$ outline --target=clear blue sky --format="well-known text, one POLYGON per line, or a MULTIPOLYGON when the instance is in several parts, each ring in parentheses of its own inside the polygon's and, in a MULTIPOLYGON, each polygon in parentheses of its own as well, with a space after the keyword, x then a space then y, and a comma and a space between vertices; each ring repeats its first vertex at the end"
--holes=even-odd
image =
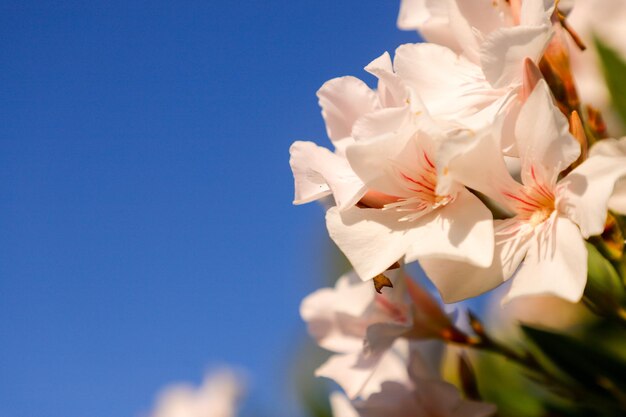
POLYGON ((294 417, 280 405, 289 382, 288 370, 305 332, 297 312, 301 298, 322 284, 325 257, 323 211, 317 206, 292 207, 292 179, 288 164, 288 147, 293 140, 305 139, 328 144, 314 91, 328 78, 350 74, 365 76, 362 69, 370 60, 404 42, 417 41, 417 36, 394 28, 399 1, 362 0, 170 1, 51 1, 3 0, 0 6, 0 415, 4 417, 86 417, 138 416, 150 410, 157 390, 175 380, 199 382, 206 367, 226 361, 249 369, 252 385, 248 409, 257 407, 269 416, 294 417))

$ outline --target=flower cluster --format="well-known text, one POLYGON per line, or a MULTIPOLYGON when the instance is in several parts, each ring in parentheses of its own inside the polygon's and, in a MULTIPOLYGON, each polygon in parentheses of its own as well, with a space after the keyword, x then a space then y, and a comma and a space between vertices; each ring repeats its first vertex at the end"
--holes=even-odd
MULTIPOLYGON (((583 41, 568 22, 566 6, 552 0, 402 0, 398 27, 418 31, 426 42, 399 46, 393 58, 386 52, 364 68, 377 79, 376 89, 350 75, 325 82, 317 94, 333 151, 311 142, 295 142, 290 149, 295 186, 295 205, 331 197, 335 200, 325 215, 328 233, 355 270, 339 279, 335 288, 322 289, 303 300, 301 314, 319 345, 335 353, 316 373, 335 380, 346 393, 331 397, 335 416, 489 416, 496 411, 491 405, 463 399, 455 387, 444 381, 435 365, 443 349, 441 344, 425 353, 424 339, 436 339, 468 345, 487 343, 467 335, 432 296, 405 274, 405 265, 416 262, 438 290, 444 302, 451 303, 478 296, 511 280, 503 302, 527 296, 554 296, 575 304, 583 298, 588 278, 588 242, 605 233, 610 210, 617 216, 626 212, 626 140, 604 139, 600 113, 580 106, 571 64, 580 58, 583 41), (371 280, 394 286, 376 294, 371 280)), ((474 331, 480 336, 480 324, 475 321, 474 331)))

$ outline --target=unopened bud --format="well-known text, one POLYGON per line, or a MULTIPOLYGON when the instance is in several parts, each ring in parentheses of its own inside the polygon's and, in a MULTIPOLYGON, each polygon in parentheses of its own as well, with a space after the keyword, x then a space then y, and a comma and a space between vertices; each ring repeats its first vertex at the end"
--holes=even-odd
POLYGON ((451 320, 443 310, 442 306, 436 301, 428 291, 413 281, 411 278, 407 277, 406 281, 407 287, 407 291, 413 303, 414 332, 422 337, 429 336, 427 337, 445 338, 445 335, 456 333, 454 326, 451 320))
POLYGON ((531 94, 535 87, 542 78, 543 80, 543 76, 539 68, 530 58, 526 58, 524 61, 523 79, 522 90, 520 96, 521 101, 524 103, 531 94))
POLYGON ((588 153, 589 145, 586 133, 581 119, 577 111, 573 111, 570 117, 570 132, 579 143, 581 146, 581 154, 578 160, 575 164, 577 166, 583 161, 587 159, 588 153))
POLYGON ((563 28, 558 24, 555 28, 555 34, 548 46, 541 61, 539 66, 543 75, 548 83, 560 109, 566 116, 570 115, 572 111, 578 110, 580 103, 571 69, 570 62, 569 53, 563 32, 563 28))
POLYGON ((587 116, 587 123, 593 137, 592 142, 609 137, 606 124, 602 115, 599 110, 598 110, 593 107, 588 105, 586 106, 587 116))

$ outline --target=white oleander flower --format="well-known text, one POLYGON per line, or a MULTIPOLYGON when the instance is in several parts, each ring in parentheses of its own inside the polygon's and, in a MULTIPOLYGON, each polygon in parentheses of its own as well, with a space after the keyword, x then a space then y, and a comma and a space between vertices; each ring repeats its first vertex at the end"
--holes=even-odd
POLYGON ((444 313, 438 303, 401 271, 389 271, 394 287, 377 294, 371 282, 363 282, 353 272, 342 276, 334 288, 323 288, 307 296, 301 304, 301 316, 307 323, 309 332, 320 346, 335 353, 316 371, 316 375, 333 379, 341 386, 350 398, 367 397, 380 389, 380 381, 403 375, 407 352, 407 341, 401 338, 421 339, 438 337, 443 330, 451 326, 450 318, 444 313))
POLYGON ((181 384, 168 387, 159 395, 155 409, 150 417, 233 417, 237 416, 238 405, 244 391, 242 378, 231 370, 225 369, 208 375, 201 386, 197 387, 181 384))
MULTIPOLYGON (((590 156, 599 156, 620 158, 623 164, 626 164, 626 137, 619 139, 620 140, 611 138, 602 140, 595 143, 590 150, 590 156)), ((626 215, 626 178, 621 178, 617 183, 609 200, 608 205, 609 208, 619 214, 626 215)))
POLYGON ((608 201, 617 180, 626 174, 626 165, 620 157, 592 156, 559 180, 561 172, 567 169, 580 156, 580 145, 569 132, 567 120, 556 107, 545 81, 540 81, 522 109, 515 128, 517 146, 520 155, 522 184, 515 181, 508 174, 502 158, 499 145, 488 132, 473 139, 446 142, 448 147, 443 153, 448 161, 441 166, 452 177, 498 202, 514 214, 511 219, 495 221, 495 252, 493 264, 486 269, 456 262, 422 264, 427 274, 434 279, 445 300, 452 301, 474 296, 494 287, 513 276, 511 288, 506 299, 527 295, 552 294, 573 302, 579 301, 582 296, 587 277, 587 252, 584 242, 586 238, 603 233, 608 201))
POLYGON ((492 214, 478 198, 465 189, 459 182, 451 181, 444 192, 438 192, 439 175, 436 162, 439 148, 448 138, 426 115, 421 115, 418 123, 406 110, 400 108, 371 114, 358 123, 362 138, 346 148, 346 156, 353 170, 363 181, 367 189, 380 198, 369 198, 367 207, 353 207, 343 211, 332 207, 325 215, 330 236, 347 257, 359 276, 365 280, 375 277, 397 261, 411 262, 429 259, 444 262, 448 260, 464 261, 480 266, 487 266, 491 263, 493 252, 492 214), (393 117, 401 120, 392 122, 396 130, 386 129, 393 117))
MULTIPOLYGON (((608 90, 602 73, 601 66, 594 44, 594 37, 598 38, 601 42, 612 49, 626 62, 626 24, 626 2, 619 0, 575 0, 571 11, 567 17, 568 24, 572 27, 589 49, 582 51, 572 44, 570 49, 571 55, 572 68, 579 94, 583 103, 592 105, 602 111, 603 115, 608 117, 612 121, 610 94, 608 90)), ((616 123, 611 123, 611 128, 617 128, 616 123)))
POLYGON ((421 356, 414 348, 410 356, 404 372, 408 375, 409 379, 388 379, 380 383, 380 391, 371 395, 366 399, 357 399, 351 401, 340 393, 332 393, 331 398, 331 405, 334 417, 468 417, 487 417, 495 414, 497 408, 490 404, 462 399, 460 394, 456 387, 442 380, 439 376, 424 371, 421 356))

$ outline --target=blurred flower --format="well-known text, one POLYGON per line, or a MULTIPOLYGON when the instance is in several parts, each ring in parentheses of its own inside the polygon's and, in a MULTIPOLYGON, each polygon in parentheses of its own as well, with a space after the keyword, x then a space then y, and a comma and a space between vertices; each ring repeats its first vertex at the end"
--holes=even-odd
MULTIPOLYGON (((581 97, 584 102, 600 109, 606 116, 610 116, 610 95, 607 89, 601 69, 601 65, 594 44, 594 37, 618 53, 622 60, 626 61, 626 24, 626 3, 622 0, 576 0, 568 7, 572 9, 566 18, 569 24, 583 40, 588 49, 582 52, 572 44, 571 53, 572 69, 576 79, 576 83, 581 97)), ((613 128, 617 127, 613 123, 613 128)))
POLYGON ((438 417, 485 417, 494 415, 496 409, 493 405, 463 399, 456 387, 444 381, 438 376, 424 371, 418 349, 412 349, 405 372, 410 378, 401 380, 389 379, 380 384, 381 389, 367 398, 350 401, 339 393, 334 393, 331 397, 331 404, 334 417, 438 417))
POLYGON ((501 302, 508 291, 508 287, 502 287, 490 294, 484 316, 487 320, 486 324, 493 335, 504 337, 521 337, 518 324, 523 324, 557 330, 564 330, 579 325, 588 321, 591 315, 587 308, 580 303, 574 303, 553 295, 536 295, 513 299, 506 303, 501 302))
MULTIPOLYGON (((610 138, 599 141, 592 146, 590 150, 590 156, 598 156, 622 158, 624 164, 626 164, 626 136, 618 140, 610 138)), ((618 181, 609 200, 608 204, 609 208, 619 214, 626 215, 626 179, 623 178, 618 181)))
POLYGON ((371 282, 363 282, 353 273, 346 274, 339 279, 335 287, 318 290, 305 298, 301 305, 301 315, 308 325, 309 332, 323 348, 336 352, 316 371, 316 375, 331 378, 341 386, 350 398, 367 397, 380 389, 380 381, 403 376, 407 354, 407 341, 401 338, 419 339, 440 337, 443 331, 452 326, 450 319, 430 296, 401 271, 389 272, 394 287, 379 294, 375 292, 371 282))
POLYGON ((242 378, 230 369, 223 369, 207 375, 202 385, 197 388, 184 384, 167 387, 159 396, 154 410, 150 417, 236 417, 238 405, 244 391, 242 378))

